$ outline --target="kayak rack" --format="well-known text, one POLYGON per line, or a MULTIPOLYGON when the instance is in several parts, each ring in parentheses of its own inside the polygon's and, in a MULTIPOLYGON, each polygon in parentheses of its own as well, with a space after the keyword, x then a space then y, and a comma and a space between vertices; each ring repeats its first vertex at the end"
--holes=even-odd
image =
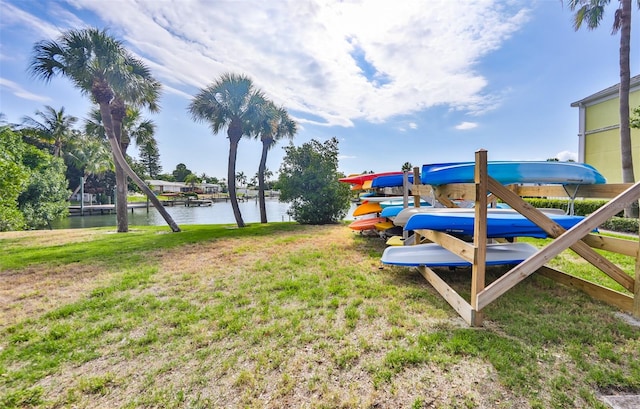
MULTIPOLYGON (((640 319, 640 241, 609 237, 591 233, 595 229, 622 209, 640 200, 640 182, 633 184, 604 184, 584 185, 580 186, 580 197, 613 198, 608 203, 567 231, 524 200, 521 196, 534 197, 567 197, 575 199, 577 189, 572 196, 562 185, 548 185, 526 186, 514 185, 504 186, 487 173, 487 150, 480 150, 475 153, 474 183, 435 186, 414 184, 410 187, 414 196, 434 194, 441 203, 454 206, 451 197, 475 201, 475 211, 473 243, 468 243, 446 233, 426 229, 416 230, 416 234, 436 243, 471 263, 472 269, 470 301, 462 297, 431 268, 422 265, 417 268, 423 276, 458 313, 471 326, 483 326, 483 309, 527 277, 536 272, 565 285, 579 289, 594 298, 615 306, 640 319), (487 286, 485 276, 487 244, 487 205, 493 198, 498 198, 539 226, 554 240, 487 286), (569 248, 622 286, 627 292, 619 292, 571 275, 545 265, 549 260, 569 248), (598 252, 593 248, 635 257, 635 279, 598 252)), ((419 170, 414 167, 414 181, 420 180, 416 176, 419 170)))

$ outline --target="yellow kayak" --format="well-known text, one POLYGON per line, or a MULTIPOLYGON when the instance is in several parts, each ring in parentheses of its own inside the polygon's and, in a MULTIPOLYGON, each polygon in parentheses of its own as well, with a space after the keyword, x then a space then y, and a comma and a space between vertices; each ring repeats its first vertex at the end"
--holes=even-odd
POLYGON ((387 220, 383 222, 377 223, 375 225, 376 230, 380 231, 384 231, 395 226, 393 223, 393 222, 387 220))

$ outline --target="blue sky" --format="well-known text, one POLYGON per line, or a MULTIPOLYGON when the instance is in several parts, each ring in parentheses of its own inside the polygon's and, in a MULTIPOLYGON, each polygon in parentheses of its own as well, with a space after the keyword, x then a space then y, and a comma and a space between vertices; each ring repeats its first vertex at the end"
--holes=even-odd
MULTIPOLYGON (((247 74, 275 103, 285 106, 300 126, 294 144, 337 137, 340 142, 340 170, 347 174, 365 171, 398 171, 406 161, 418 166, 424 163, 473 160, 476 149, 488 149, 489 160, 543 160, 552 157, 577 159, 578 110, 569 104, 618 82, 618 37, 610 34, 617 1, 612 1, 599 30, 572 30, 572 12, 558 0, 488 0, 478 1, 422 0, 408 1, 364 0, 339 1, 277 0, 176 1, 128 0, 0 0, 0 110, 9 122, 15 123, 48 105, 84 119, 92 105, 63 77, 45 83, 31 78, 27 72, 33 46, 36 41, 54 39, 64 30, 91 26, 106 29, 146 62, 163 86, 160 113, 145 115, 156 123, 163 171, 169 173, 181 162, 196 174, 225 177, 228 154, 226 134, 213 135, 205 124, 193 122, 186 109, 193 95, 226 72, 247 74)), ((258 141, 243 140, 239 147, 237 170, 251 176, 256 174, 261 147, 258 141)), ((640 74, 640 12, 633 8, 631 75, 640 74)), ((267 167, 276 172, 282 160, 285 141, 271 150, 267 167)))

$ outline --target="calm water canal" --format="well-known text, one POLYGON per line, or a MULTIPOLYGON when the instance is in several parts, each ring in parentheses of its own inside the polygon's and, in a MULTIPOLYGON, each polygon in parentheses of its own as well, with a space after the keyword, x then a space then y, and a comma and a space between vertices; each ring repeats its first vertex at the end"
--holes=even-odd
MULTIPOLYGON (((209 206, 196 207, 176 206, 167 206, 166 209, 178 225, 195 224, 236 224, 231 205, 227 202, 219 202, 209 206)), ((103 215, 79 216, 70 216, 65 219, 54 224, 55 229, 79 228, 116 226, 116 218, 115 214, 103 215)), ((160 214, 151 206, 148 212, 146 208, 139 208, 129 211, 129 225, 167 225, 160 214)), ((289 207, 289 203, 282 203, 275 199, 267 199, 266 204, 268 222, 279 222, 292 220, 286 213, 289 207)), ((260 214, 258 201, 253 200, 239 203, 243 219, 247 223, 260 222, 260 214)))
MULTIPOLYGON (((166 207, 168 212, 178 225, 199 224, 236 224, 230 202, 219 202, 209 206, 197 207, 175 206, 166 207)), ((115 214, 103 215, 79 216, 71 216, 54 224, 53 229, 101 227, 116 226, 116 218, 115 214)), ((148 213, 146 208, 139 208, 129 211, 129 225, 133 226, 140 225, 153 225, 157 226, 166 225, 166 223, 160 214, 151 206, 148 213)), ((266 203, 267 217, 269 222, 293 221, 286 213, 289 207, 289 203, 282 203, 275 199, 267 199, 266 203)), ((260 222, 259 203, 255 200, 239 203, 243 219, 247 223, 253 223, 260 222)), ((355 205, 351 206, 346 218, 351 218, 355 205)))

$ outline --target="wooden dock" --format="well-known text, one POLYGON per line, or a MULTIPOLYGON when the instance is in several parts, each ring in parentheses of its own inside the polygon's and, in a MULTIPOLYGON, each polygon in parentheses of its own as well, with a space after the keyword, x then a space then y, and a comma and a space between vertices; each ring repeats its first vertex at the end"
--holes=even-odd
MULTIPOLYGON (((115 213, 115 204, 85 204, 84 206, 76 205, 69 206, 69 216, 94 215, 102 215, 115 213)), ((227 201, 228 199, 223 198, 216 200, 215 198, 209 199, 181 199, 163 200, 160 202, 165 206, 182 206, 191 207, 212 206, 217 201, 227 201)), ((132 203, 128 203, 127 208, 133 213, 134 209, 139 208, 153 208, 152 204, 145 202, 134 202, 132 203)))

